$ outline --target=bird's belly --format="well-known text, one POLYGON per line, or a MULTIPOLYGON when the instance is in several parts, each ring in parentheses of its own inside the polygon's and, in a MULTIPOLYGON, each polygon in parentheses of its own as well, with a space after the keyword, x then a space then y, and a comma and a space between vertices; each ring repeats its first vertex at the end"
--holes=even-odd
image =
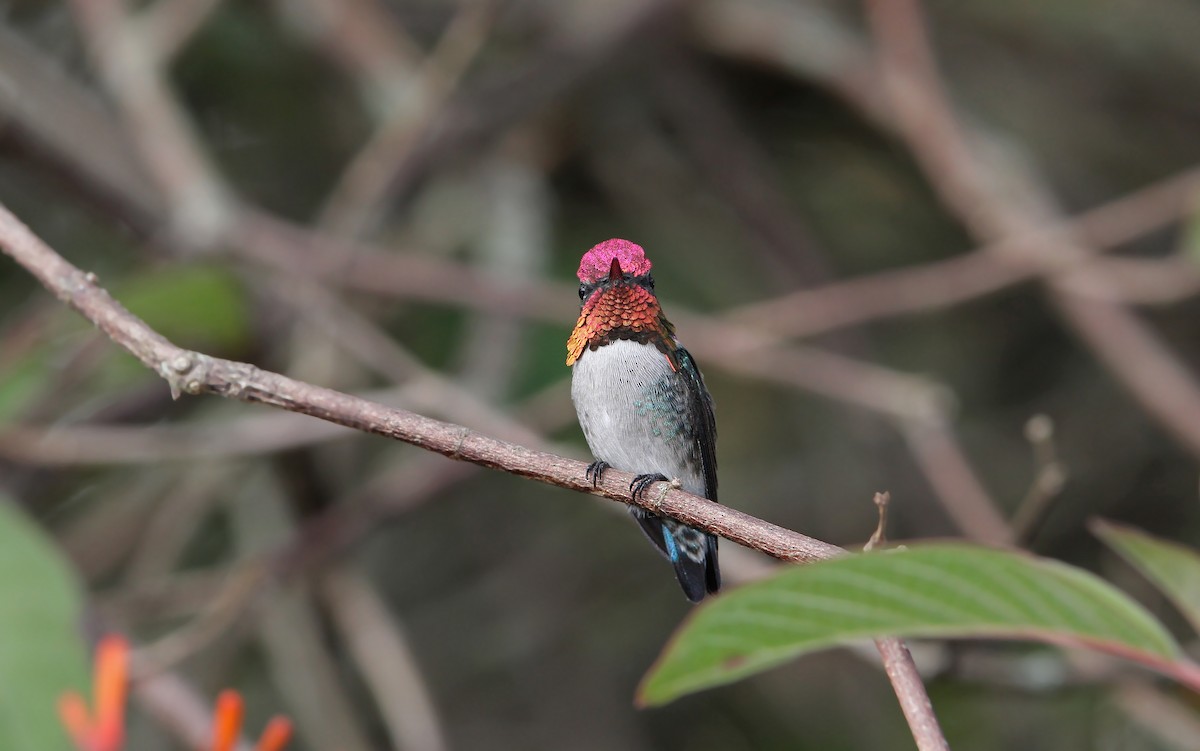
POLYGON ((672 479, 678 478, 687 491, 701 495, 706 493, 689 414, 691 403, 684 379, 672 370, 664 354, 652 345, 619 339, 586 353, 573 365, 572 396, 585 437, 594 457, 618 469, 638 474, 660 473, 672 479))

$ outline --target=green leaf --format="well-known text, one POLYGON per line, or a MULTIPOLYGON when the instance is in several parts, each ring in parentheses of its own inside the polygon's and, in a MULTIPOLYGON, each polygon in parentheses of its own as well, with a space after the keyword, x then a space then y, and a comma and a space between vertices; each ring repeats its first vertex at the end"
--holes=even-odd
POLYGON ((987 637, 1042 640, 1060 644, 1079 644, 1156 664, 1176 659, 1180 651, 1164 628, 1137 603, 1088 572, 1059 563, 1022 554, 949 543, 854 555, 784 569, 779 575, 728 592, 697 608, 674 636, 639 688, 639 704, 661 704, 697 690, 731 682, 783 663, 805 653, 869 638, 889 636, 950 637, 987 637))
POLYGON ((1200 553, 1181 545, 1154 537, 1138 530, 1095 519, 1091 525, 1092 531, 1125 559, 1165 594, 1183 614, 1195 629, 1200 633, 1200 553))
POLYGON ((0 496, 0 749, 7 751, 57 751, 71 747, 57 717, 56 700, 67 689, 79 690, 86 685, 89 667, 79 628, 81 603, 78 587, 55 546, 42 533, 11 501, 0 496))
POLYGON ((231 350, 243 345, 249 337, 249 316, 243 292, 236 278, 225 269, 205 265, 178 265, 144 273, 120 283, 113 293, 129 310, 143 319, 153 328, 180 346, 201 349, 231 350))
POLYGON ((49 371, 44 359, 38 351, 27 355, 7 368, 0 370, 0 423, 16 417, 35 400, 45 387, 50 378, 49 371))

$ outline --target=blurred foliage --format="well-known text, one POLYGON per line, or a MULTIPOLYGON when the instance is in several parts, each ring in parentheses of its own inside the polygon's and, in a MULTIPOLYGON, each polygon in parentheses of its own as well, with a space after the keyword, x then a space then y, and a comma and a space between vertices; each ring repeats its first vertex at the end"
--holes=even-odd
MULTIPOLYGON (((839 96, 831 76, 784 66, 766 54, 778 39, 769 26, 755 51, 733 51, 702 21, 720 2, 687 3, 608 45, 594 43, 633 2, 504 0, 447 104, 416 119, 422 136, 399 167, 383 202, 353 236, 387 252, 468 264, 499 287, 516 277, 558 282, 565 297, 560 325, 338 287, 335 272, 354 258, 320 258, 322 287, 445 379, 585 455, 564 390, 563 344, 572 324, 574 269, 583 250, 608 237, 627 237, 647 247, 666 310, 715 312, 837 280, 956 257, 973 248, 968 235, 941 206, 903 145, 839 96), (522 402, 559 384, 542 402, 522 402)), ((668 569, 623 514, 511 476, 475 472, 375 524, 340 556, 377 589, 415 656, 450 748, 815 749, 908 748, 909 733, 875 660, 846 652, 810 656, 763 675, 645 712, 631 708, 634 686, 688 609, 668 569)), ((1197 548, 1200 543, 1195 457, 1175 443, 1059 321, 1038 283, 1023 283, 957 306, 822 334, 808 343, 946 385, 957 399, 956 428, 971 463, 1005 517, 1017 510, 1037 469, 1022 429, 1035 413, 1054 419, 1054 444, 1071 478, 1022 545, 1102 574, 1173 624, 1171 606, 1086 534, 1086 519, 1102 514, 1197 548)), ((1083 210, 1200 163, 1199 6, 1189 0, 927 2, 939 63, 961 112, 1031 158, 1066 211, 1083 210)), ((335 235, 328 199, 384 114, 418 84, 420 64, 461 10, 452 0, 226 2, 220 2, 169 66, 169 83, 220 173, 240 200, 335 235), (340 46, 315 9, 382 10, 372 28, 407 52, 368 72, 354 66, 375 49, 367 42, 340 46)), ((279 500, 297 528, 353 501, 405 498, 428 478, 370 483, 424 458, 414 449, 358 436, 228 459, 99 465, 0 459, 0 486, 50 529, 88 583, 96 617, 146 643, 206 613, 234 564, 265 552, 243 540, 229 507, 279 500)), ((320 311, 296 277, 250 260, 231 242, 198 252, 172 243, 166 217, 94 183, 15 121, 0 131, 0 199, 66 257, 92 271, 125 304, 180 344, 352 392, 404 384, 350 349, 351 331, 320 311)), ((838 545, 859 545, 875 527, 874 492, 892 491, 891 540, 958 536, 894 423, 876 414, 700 361, 717 406, 723 502, 838 545)), ((78 321, 11 264, 0 263, 0 422, 69 432, 73 424, 227 427, 230 443, 300 430, 293 422, 261 436, 260 408, 170 397, 164 384, 78 321)), ((1101 678, 1077 672, 1056 653, 970 642, 932 646, 927 664, 934 703, 955 749, 1170 748, 1101 678)), ((275 709, 319 722, 325 709, 292 705, 264 631, 280 614, 255 608, 175 668, 205 692, 235 684, 246 693, 253 728, 275 709)), ((5 27, 115 113, 65 3, 23 0, 3 4, 5 27)), ((393 747, 380 707, 312 575, 288 579, 330 659, 370 749, 393 747)), ((1140 310, 1192 371, 1200 364, 1195 296, 1140 310)), ((817 40, 864 39, 857 3, 744 1, 782 15, 815 11, 817 40)), ((1156 260, 1197 249, 1195 218, 1126 243, 1120 254, 1156 260)), ((131 750, 172 747, 146 717, 134 716, 131 750)), ((460 420, 462 404, 416 405, 419 411, 460 420)), ((12 586, 35 587, 27 565, 12 586)))
POLYGON ((1164 593, 1188 620, 1193 629, 1200 629, 1200 555, 1193 549, 1165 541, 1136 530, 1107 523, 1096 522, 1093 527, 1097 534, 1111 547, 1118 552, 1164 593))
POLYGON ((248 307, 239 284, 228 269, 209 266, 173 266, 145 271, 124 281, 111 290, 127 309, 145 321, 157 331, 181 346, 207 352, 241 352, 248 346, 252 332, 248 307))
POLYGON ((13 751, 42 751, 67 748, 67 736, 58 719, 56 708, 59 697, 65 690, 81 690, 87 683, 87 660, 78 634, 81 612, 80 590, 73 574, 65 564, 59 549, 16 507, 14 499, 0 495, 0 693, 4 698, 0 712, 0 745, 13 751))

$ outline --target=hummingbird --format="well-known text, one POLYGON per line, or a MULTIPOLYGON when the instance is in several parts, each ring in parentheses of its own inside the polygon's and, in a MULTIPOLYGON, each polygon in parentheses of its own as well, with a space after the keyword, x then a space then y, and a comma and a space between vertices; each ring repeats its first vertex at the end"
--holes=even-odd
MULTIPOLYGON (((693 357, 680 344, 656 297, 650 262, 641 246, 624 239, 609 239, 584 253, 578 271, 581 312, 568 341, 566 364, 572 368, 572 398, 585 437, 595 461, 588 466, 585 477, 597 486, 605 469, 612 467, 635 474, 630 489, 635 497, 642 496, 655 481, 676 481, 688 492, 717 501, 714 409, 712 400, 693 357)), ((719 590, 718 537, 632 505, 628 508, 649 540, 667 557, 687 598, 694 603, 719 590)))

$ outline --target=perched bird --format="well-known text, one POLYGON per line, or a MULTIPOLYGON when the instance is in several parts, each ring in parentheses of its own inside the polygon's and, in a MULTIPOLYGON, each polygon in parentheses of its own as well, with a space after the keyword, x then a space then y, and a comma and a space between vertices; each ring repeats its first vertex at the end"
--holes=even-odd
MULTIPOLYGON (((673 326, 665 317, 656 296, 650 263, 640 245, 614 238, 594 246, 583 256, 579 268, 581 313, 567 344, 567 365, 572 367, 572 397, 584 435, 596 461, 588 466, 587 477, 597 485, 604 470, 610 466, 636 475, 630 487, 636 497, 656 481, 678 480, 683 489, 715 501, 717 497, 715 441, 716 431, 712 400, 694 360, 675 338, 673 326)), ((671 519, 660 517, 632 505, 629 509, 651 542, 670 560, 687 599, 696 603, 720 588, 716 537, 671 519)))

